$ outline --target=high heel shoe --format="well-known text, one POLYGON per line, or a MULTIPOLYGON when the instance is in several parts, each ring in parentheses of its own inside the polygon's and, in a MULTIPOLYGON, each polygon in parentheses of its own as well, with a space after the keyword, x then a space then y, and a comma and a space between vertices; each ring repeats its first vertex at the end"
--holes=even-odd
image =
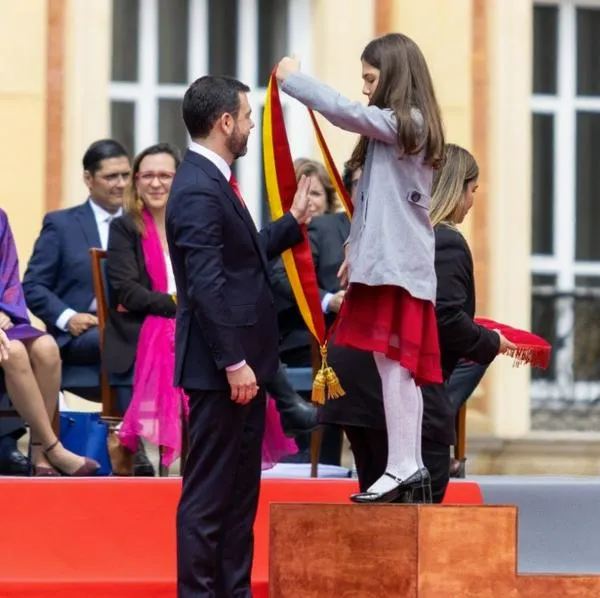
MULTIPOLYGON (((94 460, 84 457, 84 464, 71 474, 63 470, 55 464, 52 465, 60 475, 70 477, 81 477, 94 476, 101 466, 94 460)), ((60 441, 56 440, 52 445, 44 449, 44 453, 51 464, 53 463, 49 453, 59 445, 60 441)))
POLYGON ((449 476, 451 478, 455 478, 464 479, 466 476, 466 458, 458 459, 453 458, 450 463, 449 476))
POLYGON ((422 489, 424 481, 424 472, 428 473, 426 469, 420 469, 404 480, 395 476, 387 471, 383 474, 395 481, 398 485, 385 492, 379 493, 367 491, 354 494, 349 497, 352 502, 364 504, 391 503, 398 501, 398 499, 408 494, 411 498, 410 503, 416 489, 422 489))
POLYGON ((38 442, 30 442, 29 449, 29 458, 32 464, 32 477, 60 477, 60 474, 51 466, 41 465, 37 465, 33 463, 32 458, 32 452, 31 447, 36 446, 42 447, 42 443, 38 442))

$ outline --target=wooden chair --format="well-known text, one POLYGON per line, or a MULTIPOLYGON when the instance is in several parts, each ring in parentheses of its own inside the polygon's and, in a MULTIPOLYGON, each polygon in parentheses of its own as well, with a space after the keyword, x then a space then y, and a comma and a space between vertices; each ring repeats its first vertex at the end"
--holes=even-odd
MULTIPOLYGON (((97 313, 101 352, 104 346, 104 336, 109 306, 109 288, 106 270, 106 263, 107 251, 97 248, 90 248, 92 267, 94 290, 97 304, 97 313)), ((110 422, 117 422, 123 420, 117 409, 115 389, 111 385, 111 381, 108 375, 102 369, 100 383, 102 407, 102 418, 110 422)), ((189 447, 187 423, 182 414, 182 437, 180 463, 181 472, 183 471, 187 458, 189 447)), ((163 476, 168 475, 168 469, 161 464, 159 468, 159 475, 163 476)), ((162 457, 162 447, 159 447, 159 451, 162 457)))
POLYGON ((455 447, 454 448, 454 457, 461 461, 465 458, 466 452, 466 424, 467 402, 465 402, 460 409, 456 417, 456 434, 457 438, 455 447))

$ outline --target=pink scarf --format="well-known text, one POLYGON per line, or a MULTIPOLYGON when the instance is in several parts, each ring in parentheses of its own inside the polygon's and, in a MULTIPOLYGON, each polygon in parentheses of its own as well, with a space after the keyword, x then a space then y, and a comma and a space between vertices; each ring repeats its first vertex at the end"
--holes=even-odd
MULTIPOLYGON (((173 386, 175 353, 175 319, 152 315, 146 315, 139 336, 134 372, 133 393, 131 403, 124 417, 120 432, 120 438, 123 444, 132 451, 137 450, 138 438, 142 437, 163 449, 162 463, 168 467, 179 456, 181 449, 181 409, 187 417, 188 411, 187 397, 183 391, 173 386)), ((166 263, 159 236, 154 220, 150 213, 144 208, 142 215, 146 231, 142 237, 142 247, 146 268, 150 278, 152 290, 156 292, 168 293, 168 285, 166 263)))

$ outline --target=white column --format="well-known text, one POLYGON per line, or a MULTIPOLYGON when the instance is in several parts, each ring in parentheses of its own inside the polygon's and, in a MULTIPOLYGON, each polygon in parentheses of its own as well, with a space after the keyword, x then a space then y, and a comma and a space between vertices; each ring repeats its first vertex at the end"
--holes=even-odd
POLYGON ((74 205, 83 201, 88 193, 82 181, 82 171, 81 160, 84 152, 93 141, 108 136, 110 131, 108 91, 110 78, 112 0, 95 0, 91 2, 82 2, 78 0, 69 0, 67 9, 65 57, 65 106, 64 119, 63 206, 74 205))
MULTIPOLYGON (((237 78, 251 87, 250 101, 253 111, 253 120, 259 125, 262 111, 262 93, 255 88, 263 82, 258 82, 258 0, 238 0, 237 63, 237 78)), ((257 125, 250 134, 247 154, 237 162, 238 180, 249 210, 254 220, 258 223, 261 217, 261 173, 263 166, 261 148, 261 139, 262 131, 257 125)))
MULTIPOLYGON (((490 56, 489 69, 489 157, 487 178, 490 216, 490 267, 492 271, 490 290, 490 317, 501 322, 529 330, 530 322, 531 169, 531 120, 530 101, 532 74, 532 2, 522 0, 489 0, 488 23, 490 56)), ((510 358, 499 357, 490 369, 492 404, 492 431, 498 437, 516 437, 526 434, 530 429, 529 367, 513 368, 510 358)))

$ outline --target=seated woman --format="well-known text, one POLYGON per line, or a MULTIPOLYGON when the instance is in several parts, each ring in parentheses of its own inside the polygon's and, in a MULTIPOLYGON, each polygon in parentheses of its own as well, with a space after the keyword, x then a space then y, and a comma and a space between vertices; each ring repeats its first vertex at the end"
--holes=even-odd
POLYGON ((125 414, 120 432, 121 442, 134 453, 138 449, 139 438, 145 438, 163 449, 162 463, 168 467, 177 457, 181 448, 181 411, 185 404, 183 391, 173 387, 175 314, 176 310, 175 284, 168 252, 165 229, 165 209, 173 178, 180 160, 178 149, 163 143, 147 147, 134 159, 131 181, 125 193, 124 214, 111 222, 107 252, 107 271, 110 290, 110 306, 103 351, 103 363, 108 374, 125 374, 133 370, 133 392, 130 405, 125 414))
POLYGON ((53 431, 51 423, 55 415, 60 388, 61 366, 59 351, 54 338, 31 326, 19 277, 19 268, 16 247, 5 211, 0 210, 0 335, 3 348, 0 359, 6 389, 17 412, 29 424, 31 431, 31 458, 34 476, 85 476, 94 475, 99 468, 98 462, 77 455, 64 448, 53 431))
MULTIPOLYGON (((130 185, 125 194, 124 215, 112 221, 109 235, 107 267, 110 290, 110 307, 103 352, 104 366, 109 374, 125 374, 133 369, 133 392, 130 405, 125 414, 120 432, 121 442, 133 452, 137 450, 139 439, 144 438, 162 448, 162 464, 168 467, 179 455, 181 448, 181 413, 187 410, 187 398, 182 390, 173 386, 174 372, 176 289, 165 233, 165 209, 173 178, 180 160, 178 151, 168 144, 161 143, 145 149, 134 160, 130 185)), ((291 452, 296 448, 279 435, 270 438, 268 463, 271 467, 283 453, 291 452)))
MULTIPOLYGON (((464 358, 477 363, 488 364, 500 353, 515 347, 500 334, 477 325, 473 320, 475 312, 475 294, 472 256, 467 243, 457 227, 464 219, 472 206, 478 183, 479 169, 473 156, 463 148, 448 143, 443 167, 435 172, 432 192, 431 217, 435 235, 435 265, 437 280, 436 316, 439 335, 443 376, 446 384, 423 386, 422 445, 417 447, 416 460, 420 467, 424 464, 431 474, 431 487, 434 503, 442 501, 449 480, 450 446, 455 442, 455 411, 448 397, 447 384, 460 359, 464 358)), ((354 349, 337 346, 334 340, 329 352, 328 358, 348 396, 335 401, 328 401, 321 411, 322 421, 343 425, 354 455, 361 490, 365 491, 384 473, 387 460, 387 442, 381 385, 372 354, 354 349)), ((410 497, 416 502, 428 498, 422 495, 410 497)))

